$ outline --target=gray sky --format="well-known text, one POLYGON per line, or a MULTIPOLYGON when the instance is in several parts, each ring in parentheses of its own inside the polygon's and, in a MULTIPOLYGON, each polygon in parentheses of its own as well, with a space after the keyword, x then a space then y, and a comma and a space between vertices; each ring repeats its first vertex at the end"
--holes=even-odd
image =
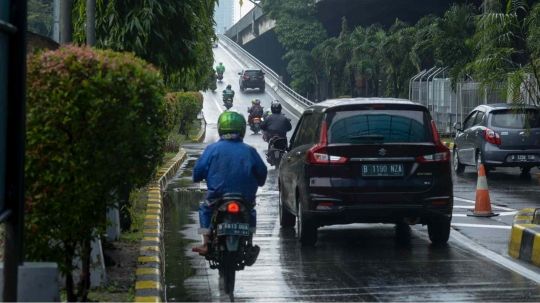
MULTIPOLYGON (((254 6, 255 5, 248 0, 243 0, 243 6, 241 7, 241 11, 242 17, 250 11, 254 6)), ((239 18, 240 10, 239 0, 234 0, 235 8, 235 19, 234 17, 235 23, 241 18, 239 18)))

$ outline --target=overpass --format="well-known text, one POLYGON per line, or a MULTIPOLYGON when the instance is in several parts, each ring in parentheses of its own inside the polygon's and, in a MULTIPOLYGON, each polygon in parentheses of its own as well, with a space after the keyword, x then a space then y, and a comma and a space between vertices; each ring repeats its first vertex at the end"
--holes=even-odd
MULTIPOLYGON (((323 25, 330 36, 338 36, 341 29, 342 18, 346 17, 350 27, 368 26, 374 23, 379 23, 387 28, 395 22, 396 18, 414 24, 422 17, 429 14, 443 15, 452 3, 473 3, 479 7, 483 0, 415 0, 413 5, 409 0, 314 0, 318 9, 317 17, 323 25)), ((286 63, 281 59, 286 52, 278 41, 274 29, 276 22, 267 16, 260 6, 256 6, 225 33, 226 36, 241 46, 251 54, 282 76, 285 83, 290 83, 290 78, 286 71, 286 63)))

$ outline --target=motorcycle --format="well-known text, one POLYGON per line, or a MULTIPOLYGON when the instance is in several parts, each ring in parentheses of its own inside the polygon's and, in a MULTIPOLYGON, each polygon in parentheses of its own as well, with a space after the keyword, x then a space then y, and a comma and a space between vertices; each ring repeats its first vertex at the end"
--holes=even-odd
MULTIPOLYGON (((252 123, 250 125, 250 129, 254 134, 258 134, 261 130, 260 127, 262 122, 261 117, 255 117, 252 119, 252 123)), ((248 106, 248 112, 250 108, 248 106)), ((263 107, 260 108, 263 109, 263 107)))
POLYGON ((218 72, 217 77, 217 79, 220 83, 223 79, 223 72, 218 72))
POLYGON ((267 162, 271 165, 276 167, 276 169, 279 169, 280 163, 283 156, 286 151, 287 147, 287 138, 284 137, 274 136, 269 140, 269 146, 267 154, 267 162))
POLYGON ((233 101, 231 97, 227 97, 225 101, 224 99, 225 108, 226 107, 228 111, 233 105, 233 101))
POLYGON ((252 130, 254 134, 258 134, 260 130, 261 120, 260 118, 256 117, 252 119, 254 120, 250 126, 251 132, 252 130))
POLYGON ((234 291, 236 271, 242 270, 247 266, 251 266, 255 263, 261 248, 251 245, 252 235, 250 231, 250 207, 241 194, 234 194, 226 194, 215 204, 210 240, 208 244, 209 253, 206 257, 211 269, 218 269, 220 275, 224 280, 224 290, 232 302, 234 301, 234 291))

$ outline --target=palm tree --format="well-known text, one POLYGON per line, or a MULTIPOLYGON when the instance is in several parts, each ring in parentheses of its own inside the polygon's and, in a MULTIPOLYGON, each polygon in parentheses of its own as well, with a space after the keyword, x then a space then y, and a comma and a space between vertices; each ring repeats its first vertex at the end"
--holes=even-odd
POLYGON ((392 90, 387 93, 390 95, 397 98, 401 96, 405 96, 408 88, 408 80, 413 73, 414 75, 414 66, 408 54, 411 52, 415 42, 416 29, 414 27, 410 27, 407 23, 399 20, 397 20, 387 33, 388 35, 383 44, 383 55, 389 80, 392 84, 392 90))
POLYGON ((436 47, 435 57, 438 64, 442 66, 448 66, 452 89, 455 90, 457 83, 462 81, 466 75, 466 65, 473 61, 476 55, 475 43, 472 38, 475 32, 475 18, 477 14, 477 10, 472 4, 464 5, 458 5, 454 4, 446 13, 442 19, 437 20, 436 31, 433 42, 436 47))
POLYGON ((506 7, 497 2, 489 2, 485 13, 477 19, 477 32, 474 40, 478 46, 478 53, 474 61, 469 66, 480 80, 482 89, 491 90, 503 83, 503 93, 514 105, 516 110, 523 110, 526 103, 530 102, 540 107, 540 5, 537 1, 530 8, 525 0, 508 0, 506 7))

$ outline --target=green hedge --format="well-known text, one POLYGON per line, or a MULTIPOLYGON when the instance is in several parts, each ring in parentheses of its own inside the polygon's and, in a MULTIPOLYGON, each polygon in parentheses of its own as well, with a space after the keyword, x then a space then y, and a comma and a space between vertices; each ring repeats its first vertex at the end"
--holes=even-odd
MULTIPOLYGON (((60 271, 69 281, 73 268, 73 259, 80 256, 83 261, 83 274, 88 271, 87 265, 90 243, 106 226, 104 218, 106 209, 117 198, 114 193, 121 184, 128 184, 133 187, 143 186, 151 180, 162 160, 166 138, 171 126, 167 112, 170 108, 165 98, 165 88, 160 74, 154 67, 130 54, 72 46, 66 46, 58 50, 28 56, 27 105, 26 191, 25 252, 27 261, 50 261, 58 263, 60 271)), ((68 283, 68 299, 73 300, 73 286, 68 283)))
POLYGON ((168 120, 176 122, 175 126, 176 125, 180 124, 186 134, 187 139, 187 134, 191 128, 193 122, 197 117, 198 113, 202 110, 203 106, 202 98, 202 94, 198 92, 176 92, 167 94, 167 99, 170 107, 175 109, 170 111, 170 114, 175 115, 175 117, 169 117, 168 120))

